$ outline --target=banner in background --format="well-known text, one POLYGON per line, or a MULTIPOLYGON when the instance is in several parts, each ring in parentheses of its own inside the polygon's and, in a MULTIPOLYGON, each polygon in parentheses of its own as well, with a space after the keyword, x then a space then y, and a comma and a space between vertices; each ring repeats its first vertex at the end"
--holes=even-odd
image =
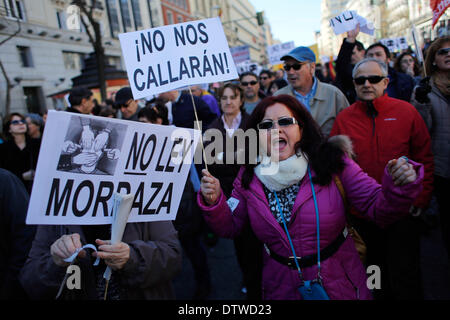
POLYGON ((281 64, 283 62, 279 59, 288 53, 293 49, 295 48, 295 45, 293 41, 289 41, 291 42, 280 43, 282 44, 276 44, 271 46, 267 46, 267 53, 269 58, 269 62, 272 66, 273 65, 281 64))
POLYGON ((247 45, 242 45, 244 46, 231 47, 230 50, 232 56, 235 64, 237 65, 246 61, 250 61, 250 55, 249 46, 247 45))
POLYGON ((430 0, 430 6, 433 14, 432 25, 432 29, 433 29, 439 19, 450 6, 450 0, 430 0))

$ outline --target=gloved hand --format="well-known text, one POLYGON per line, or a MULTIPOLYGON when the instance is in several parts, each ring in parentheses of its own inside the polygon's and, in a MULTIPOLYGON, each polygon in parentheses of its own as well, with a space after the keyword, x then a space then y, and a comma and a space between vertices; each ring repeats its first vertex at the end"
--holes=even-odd
POLYGON ((89 150, 91 149, 94 142, 94 134, 92 130, 88 124, 87 126, 83 126, 83 131, 82 131, 80 144, 81 144, 83 150, 89 150))
POLYGON ((432 88, 429 83, 430 78, 429 77, 425 77, 425 78, 421 80, 418 87, 416 87, 415 96, 415 98, 418 102, 423 103, 429 103, 430 101, 428 95, 431 92, 432 88))
POLYGON ((62 150, 65 153, 71 154, 75 152, 76 151, 81 148, 81 146, 69 140, 68 140, 64 142, 62 150))
POLYGON ((104 130, 97 135, 94 141, 94 150, 95 152, 102 151, 106 145, 109 139, 109 132, 108 132, 104 130))

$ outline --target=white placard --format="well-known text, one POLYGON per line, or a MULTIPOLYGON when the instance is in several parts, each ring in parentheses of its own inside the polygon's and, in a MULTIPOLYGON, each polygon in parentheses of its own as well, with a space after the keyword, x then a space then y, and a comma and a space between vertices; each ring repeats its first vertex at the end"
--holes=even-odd
POLYGON ((335 36, 355 29, 359 22, 361 32, 368 34, 373 36, 374 32, 374 28, 373 24, 363 17, 357 14, 357 11, 352 10, 350 11, 347 10, 342 13, 334 18, 330 19, 330 25, 333 29, 335 36))
POLYGON ((247 45, 242 45, 244 46, 231 47, 230 50, 231 53, 235 64, 237 65, 246 61, 250 61, 250 55, 249 46, 247 45))
POLYGON ((408 45, 407 41, 405 37, 398 37, 394 38, 385 38, 380 40, 380 42, 386 46, 392 52, 398 51, 401 50, 408 49, 408 45))
POLYGON ((168 220, 174 220, 176 215, 199 137, 199 130, 164 126, 63 112, 49 111, 40 151, 27 217, 26 224, 69 225, 83 225, 110 224, 114 192, 135 195, 128 222, 142 222, 168 220))
POLYGON ((137 99, 186 86, 205 83, 218 82, 236 79, 238 76, 220 20, 217 16, 216 18, 193 21, 122 34, 118 34, 130 84, 134 99, 137 99))
POLYGON ((292 41, 283 43, 280 44, 276 44, 271 46, 267 46, 267 51, 269 59, 269 63, 272 65, 275 65, 283 63, 283 61, 281 61, 281 58, 295 48, 295 43, 292 41))

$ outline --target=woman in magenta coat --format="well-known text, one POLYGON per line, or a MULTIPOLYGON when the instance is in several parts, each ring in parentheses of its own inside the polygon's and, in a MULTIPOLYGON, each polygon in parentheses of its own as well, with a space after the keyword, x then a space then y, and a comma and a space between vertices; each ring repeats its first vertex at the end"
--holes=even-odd
POLYGON ((198 201, 207 222, 219 236, 234 238, 249 223, 257 237, 266 245, 263 255, 263 276, 262 283, 263 299, 303 299, 298 289, 302 283, 293 255, 297 256, 303 280, 320 279, 326 292, 330 299, 371 299, 371 294, 366 284, 367 276, 352 239, 346 232, 346 218, 343 200, 335 183, 334 176, 338 176, 342 183, 349 203, 378 225, 384 227, 407 214, 412 202, 421 190, 421 181, 423 177, 423 166, 405 158, 392 159, 386 167, 382 185, 366 175, 356 163, 345 155, 344 151, 332 144, 324 141, 318 126, 309 113, 295 98, 285 95, 266 97, 255 109, 248 123, 248 128, 254 128, 259 134, 259 143, 263 156, 258 158, 256 164, 245 164, 234 183, 234 189, 228 202, 221 189, 219 181, 204 169, 198 201), (321 267, 318 275, 316 212, 312 187, 314 187, 317 204, 319 224, 321 267), (286 223, 291 243, 285 230, 283 219, 286 223))

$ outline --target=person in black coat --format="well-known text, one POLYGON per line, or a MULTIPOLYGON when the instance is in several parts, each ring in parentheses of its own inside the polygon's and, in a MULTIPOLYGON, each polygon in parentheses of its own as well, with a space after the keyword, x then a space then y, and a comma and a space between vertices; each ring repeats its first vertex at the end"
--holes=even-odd
POLYGON ((353 104, 356 100, 356 91, 353 83, 352 72, 355 64, 364 59, 365 49, 363 44, 355 39, 359 33, 359 25, 357 28, 348 32, 342 43, 336 62, 336 78, 333 84, 336 86, 343 92, 350 104, 353 104))
POLYGON ((0 167, 10 171, 16 175, 22 182, 25 186, 28 192, 31 193, 32 186, 40 147, 41 140, 30 138, 27 134, 27 124, 24 116, 19 113, 13 113, 6 117, 3 129, 6 140, 3 144, 0 144, 0 167))
MULTIPOLYGON (((415 85, 414 79, 410 76, 406 74, 395 71, 395 69, 388 67, 388 73, 389 83, 386 91, 389 97, 398 99, 410 102, 412 93, 415 85)), ((375 58, 389 66, 390 56, 390 52, 388 48, 381 43, 375 43, 368 47, 366 51, 366 57, 371 58, 375 58)))
POLYGON ((24 264, 28 255, 36 230, 35 226, 26 225, 25 222, 29 200, 29 196, 22 182, 12 173, 4 169, 0 169, 0 266, 0 300, 7 299, 25 299, 27 297, 18 279, 18 275, 24 264))
POLYGON ((171 103, 171 108, 172 122, 176 127, 191 128, 196 128, 195 121, 196 121, 192 99, 194 100, 199 122, 201 120, 203 130, 209 126, 209 124, 218 117, 201 98, 184 93, 181 93, 177 90, 174 90, 162 93, 158 97, 171 103))
MULTIPOLYGON (((208 169, 211 174, 219 179, 223 191, 227 198, 230 198, 233 188, 233 183, 243 163, 239 163, 239 157, 247 162, 249 158, 248 154, 241 155, 245 151, 249 151, 249 142, 239 136, 244 137, 244 131, 250 117, 244 109, 244 92, 239 85, 229 83, 224 85, 219 92, 219 102, 223 115, 212 123, 208 129, 218 129, 221 133, 224 140, 213 143, 223 143, 221 150, 223 150, 222 154, 213 153, 214 158, 214 162, 208 164, 208 169), (233 150, 227 150, 227 139, 234 139, 238 137, 233 150), (226 155, 227 153, 232 154, 232 157, 226 155), (231 158, 234 163, 229 163, 231 158)), ((235 237, 234 242, 237 259, 241 269, 243 278, 243 289, 245 288, 248 300, 260 300, 262 297, 261 285, 262 277, 262 244, 255 236, 250 226, 247 226, 239 237, 235 237)), ((209 139, 205 143, 205 148, 210 144, 209 139)), ((207 130, 205 134, 205 140, 209 134, 207 130)))

